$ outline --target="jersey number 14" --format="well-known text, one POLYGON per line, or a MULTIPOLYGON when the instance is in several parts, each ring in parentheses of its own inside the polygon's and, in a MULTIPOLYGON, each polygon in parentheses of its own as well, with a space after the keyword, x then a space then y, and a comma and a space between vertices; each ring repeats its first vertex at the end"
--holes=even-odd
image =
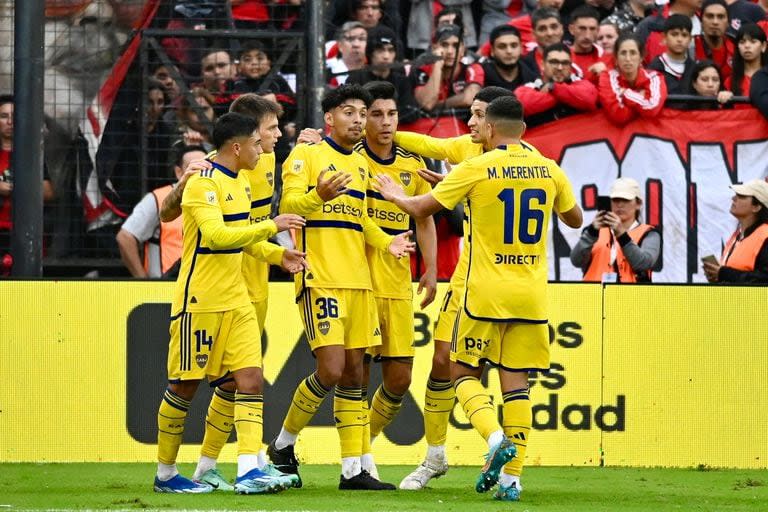
POLYGON ((524 244, 535 244, 539 242, 542 236, 545 215, 543 210, 535 208, 546 204, 546 191, 542 189, 524 189, 517 194, 514 188, 505 188, 497 195, 504 205, 504 244, 512 244, 518 241, 524 244), (518 226, 514 226, 515 210, 520 205, 518 226), (532 203, 535 199, 536 204, 532 203))

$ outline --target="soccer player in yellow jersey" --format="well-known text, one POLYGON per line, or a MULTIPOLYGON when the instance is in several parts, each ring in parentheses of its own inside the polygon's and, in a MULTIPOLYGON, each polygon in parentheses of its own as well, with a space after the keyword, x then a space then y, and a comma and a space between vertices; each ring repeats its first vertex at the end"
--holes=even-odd
POLYGON ((254 224, 249 223, 251 198, 249 194, 247 177, 239 173, 240 168, 254 168, 262 152, 257 121, 242 115, 230 112, 215 123, 213 138, 218 151, 211 168, 189 178, 182 197, 183 225, 184 235, 181 267, 172 307, 168 361, 168 385, 158 411, 158 469, 153 488, 158 492, 185 493, 211 492, 212 486, 194 482, 179 475, 175 463, 190 402, 203 377, 211 381, 231 376, 235 381, 234 420, 238 435, 238 474, 234 491, 243 494, 275 492, 291 484, 286 479, 271 477, 257 468, 258 452, 261 444, 263 400, 260 344, 253 342, 253 332, 258 332, 258 323, 241 274, 243 251, 255 252, 254 245, 279 231, 303 226, 304 220, 295 215, 286 215, 254 224))
MULTIPOLYGON (((410 385, 414 354, 413 339, 414 332, 410 258, 396 258, 389 254, 368 246, 366 251, 371 274, 381 330, 381 345, 370 349, 365 358, 362 390, 364 422, 370 426, 364 430, 362 467, 378 480, 378 474, 369 445, 392 420, 400 410, 403 398, 410 385), (367 395, 371 358, 381 363, 383 382, 373 395, 369 409, 367 395)), ((419 195, 427 192, 432 188, 417 172, 427 166, 421 158, 398 147, 392 141, 398 122, 398 114, 395 88, 390 82, 374 81, 363 86, 374 97, 366 119, 365 138, 354 148, 367 159, 371 177, 384 173, 402 184, 409 195, 419 195)), ((436 291, 436 231, 432 216, 415 220, 417 240, 423 254, 426 269, 419 283, 418 292, 426 291, 420 307, 425 307, 433 301, 436 291)), ((370 188, 367 192, 368 215, 387 233, 397 234, 409 231, 410 217, 370 188)))
POLYGON ((339 488, 351 490, 388 490, 396 487, 376 480, 361 467, 363 429, 362 412, 363 357, 367 348, 380 344, 381 337, 370 274, 365 252, 366 243, 400 258, 414 249, 407 232, 392 236, 384 232, 369 218, 366 205, 369 171, 365 158, 353 149, 361 137, 371 97, 360 85, 345 85, 327 93, 322 102, 325 121, 331 132, 320 144, 296 146, 283 165, 283 191, 280 211, 297 213, 306 216, 306 225, 298 235, 299 249, 306 253, 310 268, 296 277, 296 296, 308 340, 317 362, 317 371, 302 381, 297 388, 279 434, 269 445, 267 453, 279 470, 285 473, 298 473, 294 447, 298 434, 314 415, 329 391, 335 386, 334 414, 341 445, 342 471, 339 488))
MULTIPOLYGON (((434 334, 434 353, 425 395, 424 418, 425 435, 428 447, 424 461, 400 482, 400 488, 407 490, 422 490, 431 479, 444 475, 448 468, 445 447, 448 423, 455 400, 455 393, 450 377, 450 342, 460 301, 463 294, 469 252, 463 250, 443 300, 434 334)), ((430 158, 445 160, 454 165, 483 153, 485 144, 484 126, 486 121, 485 112, 488 104, 496 98, 514 95, 507 89, 491 86, 481 89, 475 96, 470 108, 471 116, 468 122, 469 134, 457 137, 441 139, 410 132, 398 132, 395 136, 395 143, 409 150, 430 158)), ((419 173, 433 185, 443 180, 443 176, 425 169, 419 173)), ((469 232, 467 220, 471 210, 465 205, 465 234, 469 232)), ((524 148, 538 154, 536 149, 522 142, 524 148)), ((515 439, 519 448, 524 449, 524 440, 515 439)), ((520 462, 517 458, 513 464, 520 462)), ((468 243, 465 237, 465 248, 468 243)))
POLYGON ((521 103, 514 97, 500 97, 488 104, 484 129, 486 152, 459 165, 428 195, 409 197, 389 176, 377 176, 381 194, 415 217, 430 215, 442 208, 451 208, 465 198, 470 206, 468 260, 465 289, 451 342, 451 374, 458 399, 467 417, 488 443, 489 453, 476 485, 477 492, 486 492, 502 479, 494 499, 515 501, 520 498, 520 465, 504 467, 516 455, 517 449, 511 438, 528 438, 532 422, 531 404, 528 398, 528 371, 548 370, 550 365, 546 305, 547 261, 545 233, 553 210, 568 227, 579 228, 582 222, 582 211, 576 203, 569 180, 555 162, 524 148, 519 142, 525 128, 521 103), (486 363, 497 367, 503 396, 503 428, 499 425, 496 410, 480 380, 486 363))

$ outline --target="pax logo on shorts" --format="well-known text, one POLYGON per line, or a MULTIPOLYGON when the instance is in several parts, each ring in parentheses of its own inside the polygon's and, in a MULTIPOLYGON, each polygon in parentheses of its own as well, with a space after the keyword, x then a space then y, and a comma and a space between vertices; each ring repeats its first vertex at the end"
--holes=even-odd
POLYGON ((409 186, 411 182, 411 174, 406 172, 401 172, 399 176, 401 181, 405 186, 409 186))
POLYGON ((330 322, 325 320, 323 321, 318 322, 318 330, 324 335, 325 335, 329 332, 330 328, 330 322))
POLYGON ((465 337, 465 350, 469 350, 476 349, 482 351, 491 343, 491 339, 486 339, 469 337, 465 337))

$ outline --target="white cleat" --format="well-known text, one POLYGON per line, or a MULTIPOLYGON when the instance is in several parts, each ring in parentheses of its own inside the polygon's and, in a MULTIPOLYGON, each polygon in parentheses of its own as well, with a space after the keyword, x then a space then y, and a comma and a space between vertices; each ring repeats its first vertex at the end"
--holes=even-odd
POLYGON ((403 490, 420 490, 426 487, 428 482, 434 478, 438 478, 446 474, 448 467, 448 462, 444 460, 428 460, 428 459, 402 480, 399 487, 403 490))

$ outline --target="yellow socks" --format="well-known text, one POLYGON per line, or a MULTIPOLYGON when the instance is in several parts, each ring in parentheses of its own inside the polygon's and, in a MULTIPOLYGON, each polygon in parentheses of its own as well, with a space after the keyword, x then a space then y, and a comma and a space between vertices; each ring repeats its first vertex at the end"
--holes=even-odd
POLYGON ((261 449, 263 433, 263 395, 250 394, 240 393, 235 393, 234 414, 235 423, 238 439, 238 455, 248 454, 257 455, 261 449))
POLYGON ((378 436, 384 428, 390 423, 400 410, 402 406, 403 395, 396 395, 386 390, 383 383, 375 393, 370 406, 370 434, 374 437, 378 436))
POLYGON ((453 385, 450 381, 442 381, 434 380, 430 378, 427 384, 427 389, 425 394, 424 417, 425 437, 429 446, 443 446, 446 442, 447 429, 451 412, 454 406, 456 395, 453 385))
POLYGON ((367 397, 367 387, 363 387, 361 391, 361 408, 363 428, 362 437, 362 454, 371 454, 371 438, 370 415, 369 405, 367 397))
POLYGON ((529 388, 514 390, 503 394, 503 426, 505 435, 516 445, 517 450, 517 454, 504 468, 504 473, 520 476, 522 472, 529 435, 532 423, 532 408, 529 396, 529 388))
POLYGON ((334 415, 337 431, 340 439, 341 453, 341 458, 355 457, 359 458, 362 454, 363 419, 362 409, 361 392, 361 388, 351 388, 336 386, 334 401, 334 415))
POLYGON ((496 411, 494 408, 489 395, 486 389, 477 378, 468 376, 457 379, 454 385, 456 392, 456 396, 464 411, 467 418, 484 439, 487 440, 491 433, 502 430, 498 422, 496 411))
POLYGON ((182 442, 182 437, 184 430, 184 425, 190 402, 181 398, 169 389, 166 389, 160 405, 157 418, 158 422, 158 461, 163 464, 170 465, 175 464, 179 448, 182 442))
POLYGON ((299 384, 294 394, 292 402, 284 421, 283 428, 287 431, 293 434, 298 434, 309 422, 316 413, 330 389, 323 387, 318 378, 315 372, 299 384))
POLYGON ((206 417, 204 440, 201 449, 201 455, 207 457, 214 459, 218 459, 220 452, 229 439, 234 423, 235 393, 227 391, 217 387, 215 389, 209 405, 206 417))

